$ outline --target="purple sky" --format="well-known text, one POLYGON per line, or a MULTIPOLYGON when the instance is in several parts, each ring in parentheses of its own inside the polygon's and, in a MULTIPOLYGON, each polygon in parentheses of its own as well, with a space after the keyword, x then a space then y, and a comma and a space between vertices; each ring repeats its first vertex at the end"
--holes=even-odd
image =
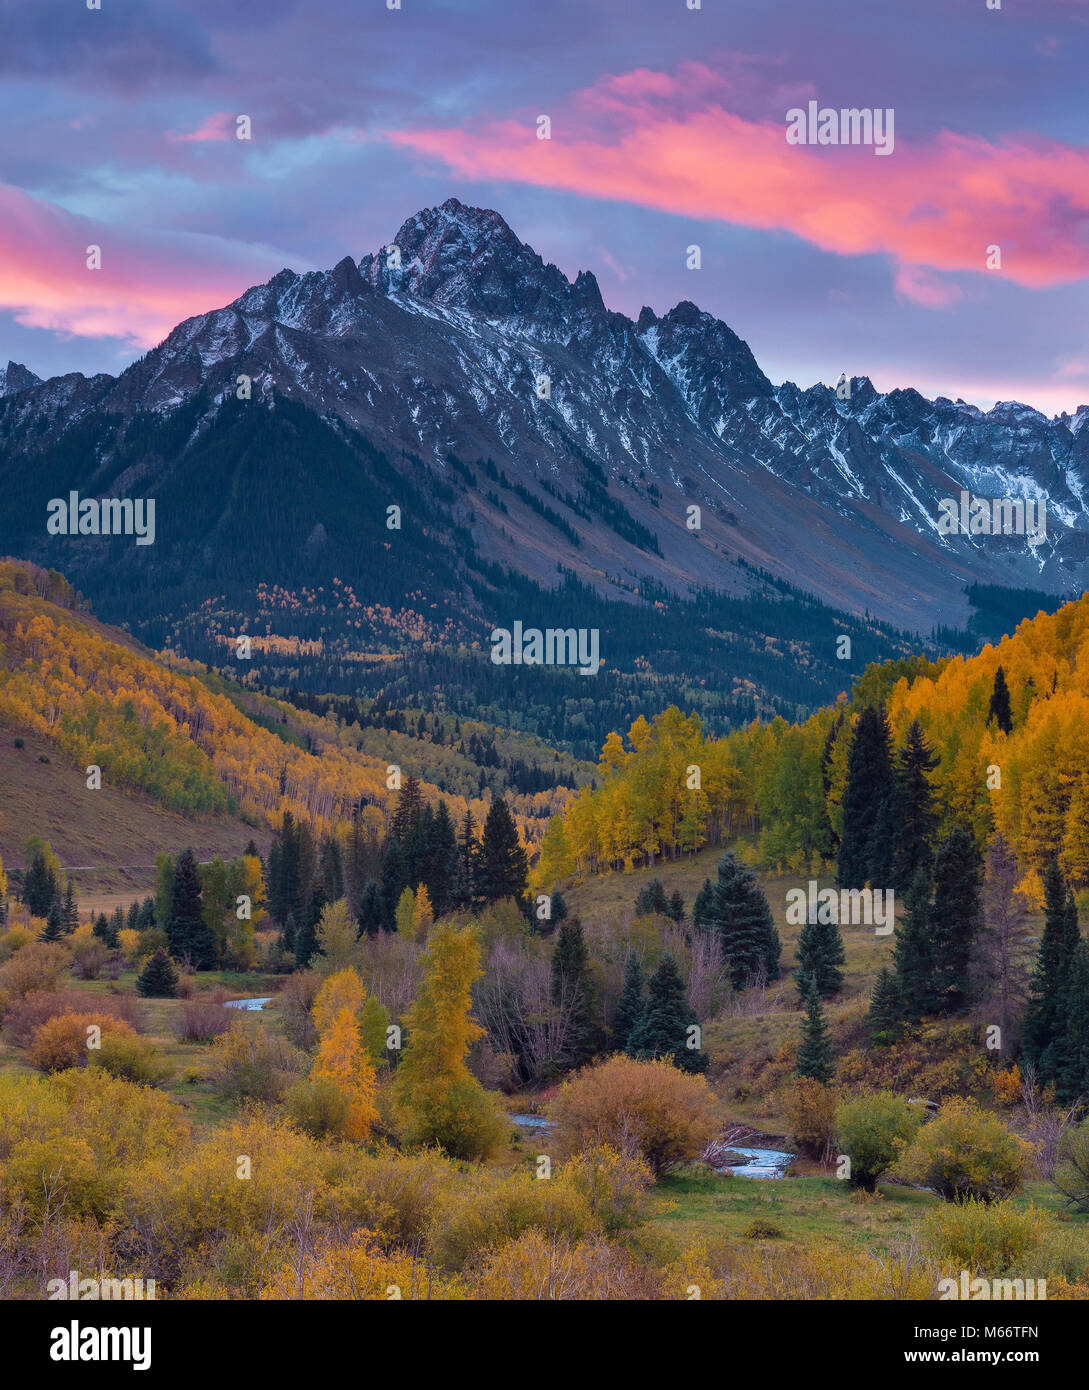
POLYGON ((93 12, 79 0, 0 0, 0 114, 9 137, 0 145, 0 363, 11 357, 39 373, 117 371, 189 314, 216 307, 282 267, 318 268, 389 242, 407 215, 451 197, 498 209, 521 238, 569 274, 592 269, 608 305, 634 315, 644 303, 661 313, 684 297, 715 313, 747 340, 770 378, 834 382, 842 372, 989 405, 1015 396, 1050 413, 1089 401, 1089 0, 942 0, 876 4, 871 0, 707 0, 694 12, 681 0, 405 0, 396 12, 377 0, 106 0, 93 12), (786 111, 815 99, 823 106, 894 108, 896 149, 886 159, 867 148, 800 148, 786 144, 786 111), (102 271, 86 270, 85 247, 102 246, 102 271), (535 140, 537 115, 552 117, 552 141, 535 140), (1002 270, 985 269, 987 245, 1002 246, 1002 270), (237 115, 252 118, 253 140, 235 139, 237 115), (702 269, 685 269, 685 247, 702 247, 702 269))

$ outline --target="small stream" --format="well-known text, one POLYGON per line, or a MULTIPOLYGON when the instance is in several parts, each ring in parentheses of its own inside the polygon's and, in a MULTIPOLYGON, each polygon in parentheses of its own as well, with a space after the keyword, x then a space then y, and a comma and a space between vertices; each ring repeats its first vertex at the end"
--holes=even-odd
POLYGON ((234 1008, 246 1011, 256 1011, 262 1009, 264 1005, 271 1001, 272 996, 258 997, 228 1001, 226 1001, 224 1006, 228 1008, 234 1008))
MULTIPOLYGON (((717 1171, 731 1176, 766 1179, 782 1178, 794 1158, 793 1154, 773 1149, 753 1146, 748 1143, 719 1140, 711 1145, 704 1157, 706 1162, 717 1171), (744 1162, 729 1162, 724 1160, 734 1157, 743 1158, 744 1162)), ((524 1129, 534 1131, 546 1130, 552 1127, 552 1122, 542 1116, 530 1114, 515 1114, 510 1117, 515 1124, 524 1129)))

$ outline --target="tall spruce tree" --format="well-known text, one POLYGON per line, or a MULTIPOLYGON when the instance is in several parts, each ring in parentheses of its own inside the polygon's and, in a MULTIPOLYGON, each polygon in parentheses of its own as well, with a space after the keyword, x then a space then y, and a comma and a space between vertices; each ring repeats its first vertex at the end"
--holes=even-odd
POLYGON ((201 883, 198 865, 191 849, 187 848, 179 855, 175 868, 171 896, 170 919, 167 932, 170 953, 175 960, 188 959, 195 970, 213 969, 216 962, 215 940, 211 930, 204 921, 201 883))
POLYGON ((798 963, 795 973, 795 982, 803 998, 807 996, 811 983, 815 986, 821 998, 828 999, 840 992, 843 986, 844 947, 838 923, 831 919, 831 913, 820 909, 810 914, 800 933, 797 951, 798 963), (822 917, 830 918, 823 922, 822 917))
POLYGON ((832 1080, 834 1073, 834 1064, 827 1026, 819 994, 811 986, 806 997, 806 1011, 796 1065, 797 1074, 826 1085, 832 1080))
POLYGON ((397 837, 392 837, 387 840, 383 850, 380 871, 380 883, 384 909, 383 928, 391 932, 395 930, 396 923, 395 919, 396 909, 405 888, 409 886, 407 867, 400 842, 397 837))
POLYGON ((893 786, 890 731, 882 708, 866 705, 860 713, 848 753, 847 778, 842 801, 842 833, 837 862, 838 882, 841 888, 863 889, 868 882, 881 887, 889 886, 892 826, 888 804, 893 786))
POLYGON ((480 847, 475 835, 475 823, 470 811, 466 810, 461 826, 457 843, 457 856, 451 900, 455 908, 471 908, 477 905, 477 884, 480 847))
POLYGON ((1060 1003, 1061 1032, 1054 1046, 1056 1090, 1059 1100, 1066 1105, 1089 1101, 1089 941, 1080 940, 1069 961, 1060 1003))
POLYGON ((520 841, 517 827, 504 799, 498 797, 491 806, 483 828, 478 879, 479 893, 486 904, 510 897, 521 903, 525 896, 528 879, 528 866, 526 853, 520 841))
POLYGON ((938 1012, 949 1015, 963 1012, 968 1004, 970 992, 970 966, 974 943, 981 924, 981 861, 974 837, 962 827, 956 825, 939 845, 935 857, 933 876, 934 890, 930 916, 933 980, 938 1012))
POLYGON ((39 935, 38 940, 45 942, 60 942, 66 934, 63 918, 62 906, 59 900, 55 898, 48 908, 45 927, 39 935))
POLYGON ((597 1031, 594 1012, 595 997, 588 955, 579 918, 572 917, 561 925, 551 959, 550 972, 550 994, 553 1007, 559 1011, 565 1023, 563 1049, 569 1067, 579 1067, 591 1060, 596 1051, 597 1031))
POLYGON ((440 801, 431 823, 426 845, 425 861, 421 878, 428 888, 436 918, 442 917, 451 909, 458 855, 455 829, 446 802, 440 801))
POLYGON ((639 1019, 628 1038, 627 1053, 634 1058, 670 1060, 678 1069, 694 1073, 706 1072, 709 1062, 708 1054, 690 1044, 698 1039, 698 1016, 687 999, 683 980, 673 955, 665 953, 649 982, 646 1003, 639 1019))
MULTIPOLYGON (((1029 987, 1029 997, 1024 1019, 1022 1039, 1022 1056, 1025 1063, 1034 1066, 1042 1084, 1055 1080, 1059 1063, 1058 1045, 1066 1030, 1066 1020, 1062 1004, 1072 952, 1069 898, 1065 881, 1057 861, 1052 859, 1044 873, 1045 922, 1029 987)), ((1073 927, 1076 933, 1076 908, 1073 927)))
POLYGON ((308 968, 313 957, 318 951, 317 927, 327 903, 323 887, 319 881, 313 885, 309 901, 301 921, 297 926, 294 937, 294 953, 297 966, 302 969, 308 968))
POLYGON ((714 889, 711 880, 707 878, 698 892, 693 904, 692 915, 692 924, 694 928, 699 929, 709 925, 714 902, 714 889))
POLYGON ((79 912, 73 882, 70 875, 67 879, 62 915, 66 934, 73 934, 79 928, 79 912))
POLYGON ((1006 681, 1003 667, 999 665, 996 670, 993 688, 988 708, 987 725, 993 718, 1003 733, 1008 734, 1012 732, 1013 725, 1010 693, 1006 681))
POLYGON ((701 930, 715 930, 720 936, 724 954, 729 961, 733 988, 742 990, 757 982, 778 980, 781 945, 766 897, 755 873, 740 863, 732 853, 727 852, 719 859, 717 867, 718 879, 701 913, 701 930))
POLYGON ((632 1032, 642 1015, 645 1002, 643 973, 639 958, 634 951, 630 951, 626 961, 623 987, 616 1006, 613 1028, 613 1041, 617 1050, 626 1050, 632 1032))
POLYGON ((893 949, 895 992, 903 1018, 914 1023, 937 1008, 934 982, 933 945, 930 932, 931 886, 929 874, 925 868, 919 868, 905 894, 902 918, 896 925, 893 949))
POLYGON ((390 822, 390 834, 398 839, 403 845, 407 843, 416 827, 423 809, 423 799, 420 781, 415 777, 408 774, 403 780, 398 795, 398 802, 390 822))
POLYGON ((58 898, 59 892, 56 878, 45 854, 40 852, 33 855, 25 873, 22 892, 22 900, 31 916, 46 917, 54 901, 58 898))
POLYGON ((895 975, 886 967, 882 966, 874 986, 866 1021, 872 1043, 877 1046, 890 1046, 899 1037, 904 1009, 895 975))
POLYGON ((364 885, 360 895, 358 915, 359 935, 375 936, 385 928, 385 906, 380 885, 374 879, 369 879, 364 885))
POLYGON ((902 892, 911 882, 920 867, 930 868, 933 860, 933 839, 937 822, 933 788, 928 776, 941 762, 927 746, 918 720, 913 720, 897 756, 891 800, 891 886, 902 892))

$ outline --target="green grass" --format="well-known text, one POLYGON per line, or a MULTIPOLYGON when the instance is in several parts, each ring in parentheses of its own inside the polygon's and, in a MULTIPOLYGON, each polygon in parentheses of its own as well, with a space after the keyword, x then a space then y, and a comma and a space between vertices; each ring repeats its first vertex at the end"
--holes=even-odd
POLYGON ((878 1248, 915 1223, 928 1208, 938 1204, 939 1198, 921 1191, 885 1183, 879 1184, 879 1198, 859 1198, 845 1182, 831 1177, 804 1177, 769 1180, 725 1176, 708 1170, 688 1169, 663 1176, 655 1191, 656 1209, 650 1227, 667 1237, 680 1248, 697 1237, 744 1239, 746 1227, 753 1221, 769 1222, 781 1229, 783 1241, 805 1243, 829 1239, 841 1244, 878 1248))

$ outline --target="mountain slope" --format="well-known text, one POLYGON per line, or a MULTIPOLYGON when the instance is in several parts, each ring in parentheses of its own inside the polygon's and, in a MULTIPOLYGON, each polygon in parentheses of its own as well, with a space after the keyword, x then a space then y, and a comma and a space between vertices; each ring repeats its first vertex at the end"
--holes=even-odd
MULTIPOLYGON (((36 385, 19 375, 0 400, 0 481, 18 501, 2 525, 0 546, 45 560, 62 547, 43 535, 46 501, 77 487, 84 493, 157 498, 157 554, 135 554, 125 561, 136 574, 174 563, 189 572, 204 552, 251 546, 254 527, 291 563, 343 519, 373 548, 391 502, 405 513, 399 547, 432 522, 419 569, 428 586, 458 584, 443 549, 553 585, 558 561, 601 592, 626 596, 649 581, 682 596, 696 584, 739 595, 753 586, 737 559, 799 584, 836 606, 920 630, 967 616, 962 587, 970 580, 1066 590, 1079 586, 1089 543, 1089 512, 1082 500, 1089 475, 1089 407, 1050 421, 1027 407, 1005 402, 989 412, 908 390, 879 395, 865 378, 854 378, 846 401, 827 387, 772 386, 740 337, 687 301, 660 317, 646 308, 635 322, 606 308, 592 273, 571 281, 517 238, 498 214, 450 201, 408 219, 388 247, 325 272, 282 272, 223 309, 189 319, 119 377, 70 375, 36 385), (324 428, 321 467, 264 470, 264 460, 239 437, 231 444, 231 477, 218 477, 207 456, 217 430, 269 435, 260 418, 288 401, 305 410, 309 433, 324 428), (983 495, 1047 498, 1047 538, 939 535, 939 502, 964 489, 983 495), (492 460, 521 491, 501 498, 475 460, 492 460), (183 533, 194 505, 208 539, 199 552, 183 533), (361 444, 385 456, 388 469, 356 463, 361 444), (688 529, 692 506, 701 508, 701 530, 688 529)), ((64 566, 92 591, 101 559, 85 537, 64 552, 64 566)))
POLYGON ((390 763, 420 778, 425 799, 435 804, 442 795, 456 820, 470 810, 479 825, 488 809, 484 790, 505 792, 530 843, 590 769, 527 738, 505 737, 477 723, 467 723, 455 737, 437 720, 405 731, 403 719, 392 718, 393 732, 359 724, 359 709, 321 715, 225 682, 192 663, 164 660, 127 636, 92 619, 62 576, 12 562, 0 562, 0 725, 13 751, 0 756, 3 798, 28 812, 20 824, 4 816, 0 855, 10 863, 29 832, 66 815, 86 828, 87 815, 98 816, 101 843, 116 839, 106 822, 119 794, 169 812, 154 819, 174 835, 183 816, 196 827, 190 842, 235 844, 242 825, 265 832, 288 811, 324 832, 357 817, 368 831, 384 834, 394 794, 388 784, 390 763), (87 768, 101 769, 101 788, 87 788, 87 768), (47 799, 41 805, 25 804, 36 787, 47 799), (506 790, 519 775, 531 791, 506 790), (484 760, 500 771, 486 774, 484 760))

